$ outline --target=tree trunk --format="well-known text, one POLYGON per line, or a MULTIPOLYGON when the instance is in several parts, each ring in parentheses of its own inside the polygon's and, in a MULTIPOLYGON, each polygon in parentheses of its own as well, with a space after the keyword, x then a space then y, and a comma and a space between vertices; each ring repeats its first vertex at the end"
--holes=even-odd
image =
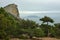
POLYGON ((47 37, 49 37, 49 33, 48 22, 47 23, 47 37))

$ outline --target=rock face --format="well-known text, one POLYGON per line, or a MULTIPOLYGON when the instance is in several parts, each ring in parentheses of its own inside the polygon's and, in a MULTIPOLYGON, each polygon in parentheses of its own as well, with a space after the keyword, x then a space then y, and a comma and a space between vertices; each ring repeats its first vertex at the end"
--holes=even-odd
POLYGON ((16 17, 19 17, 19 13, 18 10, 17 5, 13 4, 10 4, 4 7, 5 11, 10 13, 16 17))

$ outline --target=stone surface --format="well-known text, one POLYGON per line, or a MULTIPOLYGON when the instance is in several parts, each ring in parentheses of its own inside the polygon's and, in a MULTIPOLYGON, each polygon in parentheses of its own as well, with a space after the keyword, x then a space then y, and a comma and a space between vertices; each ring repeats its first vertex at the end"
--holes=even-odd
POLYGON ((8 12, 17 17, 19 17, 19 14, 18 9, 16 4, 10 4, 4 7, 4 8, 6 12, 8 12))

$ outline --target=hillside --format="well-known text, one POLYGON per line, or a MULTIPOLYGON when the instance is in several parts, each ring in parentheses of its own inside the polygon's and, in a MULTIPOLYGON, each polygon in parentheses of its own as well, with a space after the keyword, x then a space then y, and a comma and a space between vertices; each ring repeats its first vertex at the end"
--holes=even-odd
MULTIPOLYGON (((31 20, 27 20, 29 19, 25 20, 20 18, 20 19, 17 17, 16 17, 9 13, 4 10, 5 9, 1 7, 0 10, 0 39, 8 40, 12 38, 25 39, 33 39, 33 37, 40 38, 41 36, 43 40, 45 39, 48 40, 53 40, 51 39, 55 40, 55 38, 60 38, 60 23, 56 24, 58 23, 54 24, 54 26, 45 24, 44 23, 40 25, 35 22, 31 20), (48 38, 49 37, 54 37, 52 38, 48 38), (43 38, 46 37, 47 37, 47 38, 43 38), (48 31, 50 32, 47 32, 48 31), (48 34, 49 34, 49 35, 48 36, 48 34)), ((53 19, 52 19, 49 17, 45 16, 44 18, 40 19, 41 21, 50 22, 52 23, 53 21, 54 23, 53 19), (48 20, 47 21, 47 19, 48 19, 48 20)), ((38 20, 39 20, 39 19, 38 18, 38 20)))
POLYGON ((14 34, 15 35, 16 30, 17 32, 18 27, 20 27, 20 20, 15 17, 9 13, 8 13, 2 8, 0 8, 0 38, 5 38, 9 36, 9 35, 13 35, 14 34))
POLYGON ((14 38, 23 38, 23 36, 21 35, 25 34, 30 35, 33 31, 32 32, 33 28, 35 29, 36 25, 37 26, 39 25, 37 24, 33 21, 21 19, 19 19, 11 14, 5 11, 4 8, 0 8, 0 39, 4 39, 5 40, 5 39, 14 38))

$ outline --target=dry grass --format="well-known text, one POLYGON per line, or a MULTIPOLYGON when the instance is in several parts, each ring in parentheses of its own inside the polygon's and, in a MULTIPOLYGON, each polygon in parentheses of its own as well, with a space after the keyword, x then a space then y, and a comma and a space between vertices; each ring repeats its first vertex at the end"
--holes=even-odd
POLYGON ((60 39, 53 38, 47 37, 43 37, 45 38, 40 38, 28 39, 23 39, 13 38, 9 40, 60 40, 60 39))
POLYGON ((60 40, 60 39, 53 38, 45 37, 46 38, 42 38, 42 40, 60 40))

